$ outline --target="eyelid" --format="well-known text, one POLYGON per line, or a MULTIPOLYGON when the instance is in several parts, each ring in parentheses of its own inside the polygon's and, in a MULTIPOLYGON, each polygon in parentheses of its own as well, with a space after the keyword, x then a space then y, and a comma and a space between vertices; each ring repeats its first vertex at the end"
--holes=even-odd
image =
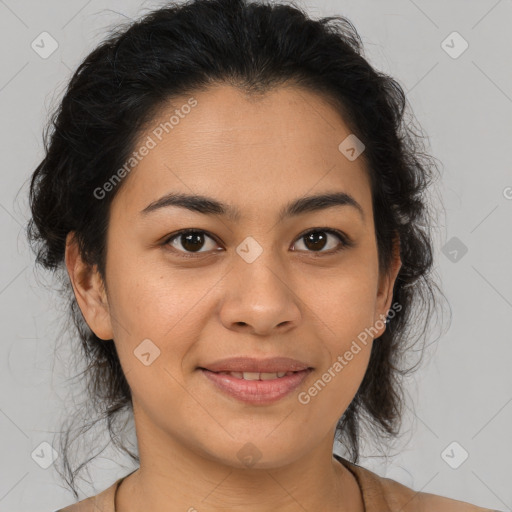
POLYGON ((218 243, 215 237, 207 231, 205 230, 194 228, 185 228, 174 233, 164 238, 162 246, 169 248, 173 253, 178 254, 179 257, 190 258, 194 258, 203 257, 206 255, 211 255, 211 251, 200 251, 195 253, 177 250, 170 246, 170 242, 175 239, 182 235, 187 234, 193 234, 195 233, 204 234, 213 240, 218 243))
MULTIPOLYGON (((296 251, 292 249, 295 252, 305 252, 317 257, 324 255, 328 256, 339 252, 344 249, 349 248, 354 246, 354 243, 350 237, 343 232, 334 228, 326 227, 316 227, 312 228, 309 228, 298 235, 293 244, 294 244, 309 233, 318 232, 331 234, 337 237, 341 244, 337 248, 326 251, 296 251)), ((195 253, 192 252, 180 251, 170 247, 170 242, 175 239, 184 234, 191 234, 195 233, 204 234, 213 240, 217 243, 216 237, 205 230, 194 228, 184 228, 164 238, 163 246, 169 246, 171 251, 178 254, 180 257, 193 258, 204 257, 201 255, 211 255, 211 251, 199 251, 195 253)))
POLYGON ((315 228, 310 228, 304 231, 298 235, 294 244, 306 235, 310 233, 318 232, 331 234, 335 236, 340 240, 340 244, 337 248, 324 251, 295 251, 299 252, 316 257, 328 256, 336 254, 345 249, 351 248, 355 245, 352 239, 347 235, 343 232, 337 229, 328 227, 313 227, 315 228))

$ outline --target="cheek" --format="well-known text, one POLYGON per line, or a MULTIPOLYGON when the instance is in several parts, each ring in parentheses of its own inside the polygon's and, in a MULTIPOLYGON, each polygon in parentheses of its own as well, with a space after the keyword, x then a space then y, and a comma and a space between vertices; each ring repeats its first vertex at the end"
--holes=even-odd
POLYGON ((351 347, 351 342, 343 344, 343 350, 333 352, 333 359, 319 370, 316 380, 310 382, 310 386, 303 389, 298 397, 298 401, 307 413, 303 415, 303 427, 305 431, 318 432, 318 418, 323 418, 323 424, 329 429, 334 428, 354 398, 364 377, 368 364, 371 348, 371 342, 366 344, 359 343, 359 348, 351 347), (345 356, 348 350, 351 355, 349 361, 345 356))
POLYGON ((317 279, 313 278, 308 280, 300 294, 304 299, 305 305, 314 312, 318 323, 326 327, 326 334, 331 333, 329 340, 335 335, 341 343, 349 337, 356 337, 361 331, 370 326, 373 321, 376 301, 376 280, 369 269, 359 269, 355 266, 345 268, 341 271, 317 279))
POLYGON ((173 324, 176 318, 183 315, 189 301, 189 296, 193 295, 193 289, 187 286, 185 275, 170 276, 168 270, 153 263, 147 258, 119 250, 111 252, 111 262, 109 272, 109 286, 112 303, 111 312, 126 323, 130 332, 139 335, 145 335, 151 332, 157 333, 162 324, 173 324))
POLYGON ((324 382, 334 383, 328 385, 341 397, 348 397, 347 407, 356 392, 364 376, 369 361, 373 339, 377 332, 373 321, 372 296, 361 294, 356 296, 353 294, 346 297, 346 306, 341 305, 333 306, 329 320, 331 326, 334 333, 324 339, 329 353, 326 364, 322 369, 324 382))
POLYGON ((208 292, 219 279, 215 276, 205 279, 197 277, 192 280, 187 272, 170 272, 155 265, 131 265, 125 260, 123 264, 112 270, 109 281, 111 316, 114 327, 114 336, 123 368, 128 372, 134 364, 138 368, 139 362, 133 357, 144 349, 143 342, 150 352, 159 355, 155 362, 155 366, 164 365, 174 373, 179 367, 194 341, 200 338, 202 329, 213 313, 205 308, 212 306, 207 299, 208 292))
MULTIPOLYGON (((319 372, 320 381, 315 386, 319 391, 311 390, 312 393, 324 394, 324 398, 319 400, 317 406, 322 409, 331 406, 341 414, 353 399, 359 387, 368 366, 375 329, 374 321, 375 295, 375 284, 371 273, 359 274, 355 272, 338 279, 337 286, 330 285, 329 293, 323 296, 310 294, 310 301, 317 313, 317 323, 322 332, 321 336, 327 355, 319 372)), ((328 415, 327 408, 324 412, 328 415)))

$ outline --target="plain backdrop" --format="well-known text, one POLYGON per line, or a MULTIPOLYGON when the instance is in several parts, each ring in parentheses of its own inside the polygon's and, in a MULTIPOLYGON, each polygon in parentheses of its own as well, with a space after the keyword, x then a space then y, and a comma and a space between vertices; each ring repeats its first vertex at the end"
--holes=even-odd
MULTIPOLYGON (((437 227, 436 268, 452 312, 451 326, 429 348, 429 356, 410 381, 403 437, 397 445, 395 457, 382 458, 369 440, 359 464, 424 492, 439 494, 500 510, 512 510, 512 275, 512 170, 510 152, 512 136, 512 30, 512 2, 508 0, 312 0, 300 2, 314 18, 338 13, 351 19, 364 42, 367 57, 376 68, 395 77, 403 87, 416 118, 429 138, 430 152, 441 162, 442 182, 439 188, 445 209, 437 227)), ((66 412, 64 366, 69 354, 55 343, 62 338, 58 296, 43 286, 34 271, 34 259, 25 240, 24 226, 28 218, 27 180, 43 156, 42 133, 50 110, 56 105, 73 70, 106 34, 109 27, 164 4, 134 0, 0 0, 0 100, 1 116, 0 259, 0 316, 3 333, 0 345, 0 512, 49 512, 74 501, 50 464, 46 469, 36 462, 38 453, 51 453, 51 444, 66 412), (31 45, 44 36, 46 52, 58 45, 50 56, 43 55, 31 45)), ((107 454, 91 466, 92 487, 81 485, 82 497, 99 492, 132 468, 128 462, 107 454)))

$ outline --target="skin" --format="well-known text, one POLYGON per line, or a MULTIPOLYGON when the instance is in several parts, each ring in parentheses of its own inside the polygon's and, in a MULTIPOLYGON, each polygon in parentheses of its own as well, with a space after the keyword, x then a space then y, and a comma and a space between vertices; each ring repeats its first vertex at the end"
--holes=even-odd
MULTIPOLYGON (((397 247, 390 272, 379 274, 370 185, 362 156, 351 162, 337 148, 351 132, 338 113, 319 95, 291 86, 282 86, 260 97, 250 97, 225 84, 192 95, 199 104, 129 173, 113 201, 107 237, 106 284, 95 269, 84 264, 70 233, 66 250, 66 264, 79 306, 89 326, 101 340, 113 339, 133 395, 134 418, 139 446, 140 469, 125 479, 117 494, 117 512, 212 511, 244 509, 254 512, 319 510, 363 512, 361 493, 352 474, 331 456, 336 424, 356 394, 367 368, 373 339, 306 405, 299 402, 296 395, 312 386, 365 329, 375 325, 391 307, 393 285, 401 264, 397 247), (247 405, 218 391, 196 367, 236 355, 259 357, 287 356, 307 362, 314 370, 299 389, 271 405, 247 405), (147 205, 169 192, 204 194, 239 208, 242 218, 237 222, 176 207, 162 208, 144 216, 140 213, 147 205), (276 216, 284 204, 302 196, 335 191, 347 192, 362 206, 364 217, 352 206, 337 206, 278 221, 276 216), (342 242, 330 233, 324 247, 307 244, 304 231, 325 227, 341 230, 355 245, 330 254, 342 242), (171 234, 188 227, 205 231, 204 243, 193 258, 184 258, 188 247, 179 236, 165 246, 171 234), (248 235, 255 239, 264 252, 249 264, 235 250, 248 235), (150 339, 161 353, 148 367, 133 354, 143 339, 150 339), (236 454, 247 442, 255 446, 262 457, 249 468, 236 454)), ((169 118, 188 98, 168 104, 140 140, 141 144, 160 122, 169 118)), ((385 325, 374 336, 383 334, 385 325)))

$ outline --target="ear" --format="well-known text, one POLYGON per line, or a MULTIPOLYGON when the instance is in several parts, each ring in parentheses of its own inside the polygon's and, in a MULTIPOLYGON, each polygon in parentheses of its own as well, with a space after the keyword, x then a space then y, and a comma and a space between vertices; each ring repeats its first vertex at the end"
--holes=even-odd
POLYGON ((108 305, 107 296, 103 281, 97 269, 96 265, 92 267, 82 260, 74 232, 69 232, 66 239, 65 262, 77 302, 84 317, 85 321, 98 338, 105 340, 113 339, 113 333, 108 305))
MULTIPOLYGON (((402 265, 400 254, 400 240, 398 234, 396 234, 393 240, 392 259, 390 266, 389 271, 379 277, 379 287, 378 287, 374 325, 380 318, 383 322, 391 306, 394 286, 397 276, 402 265)), ((387 327, 384 326, 375 337, 376 338, 382 335, 387 327)))

